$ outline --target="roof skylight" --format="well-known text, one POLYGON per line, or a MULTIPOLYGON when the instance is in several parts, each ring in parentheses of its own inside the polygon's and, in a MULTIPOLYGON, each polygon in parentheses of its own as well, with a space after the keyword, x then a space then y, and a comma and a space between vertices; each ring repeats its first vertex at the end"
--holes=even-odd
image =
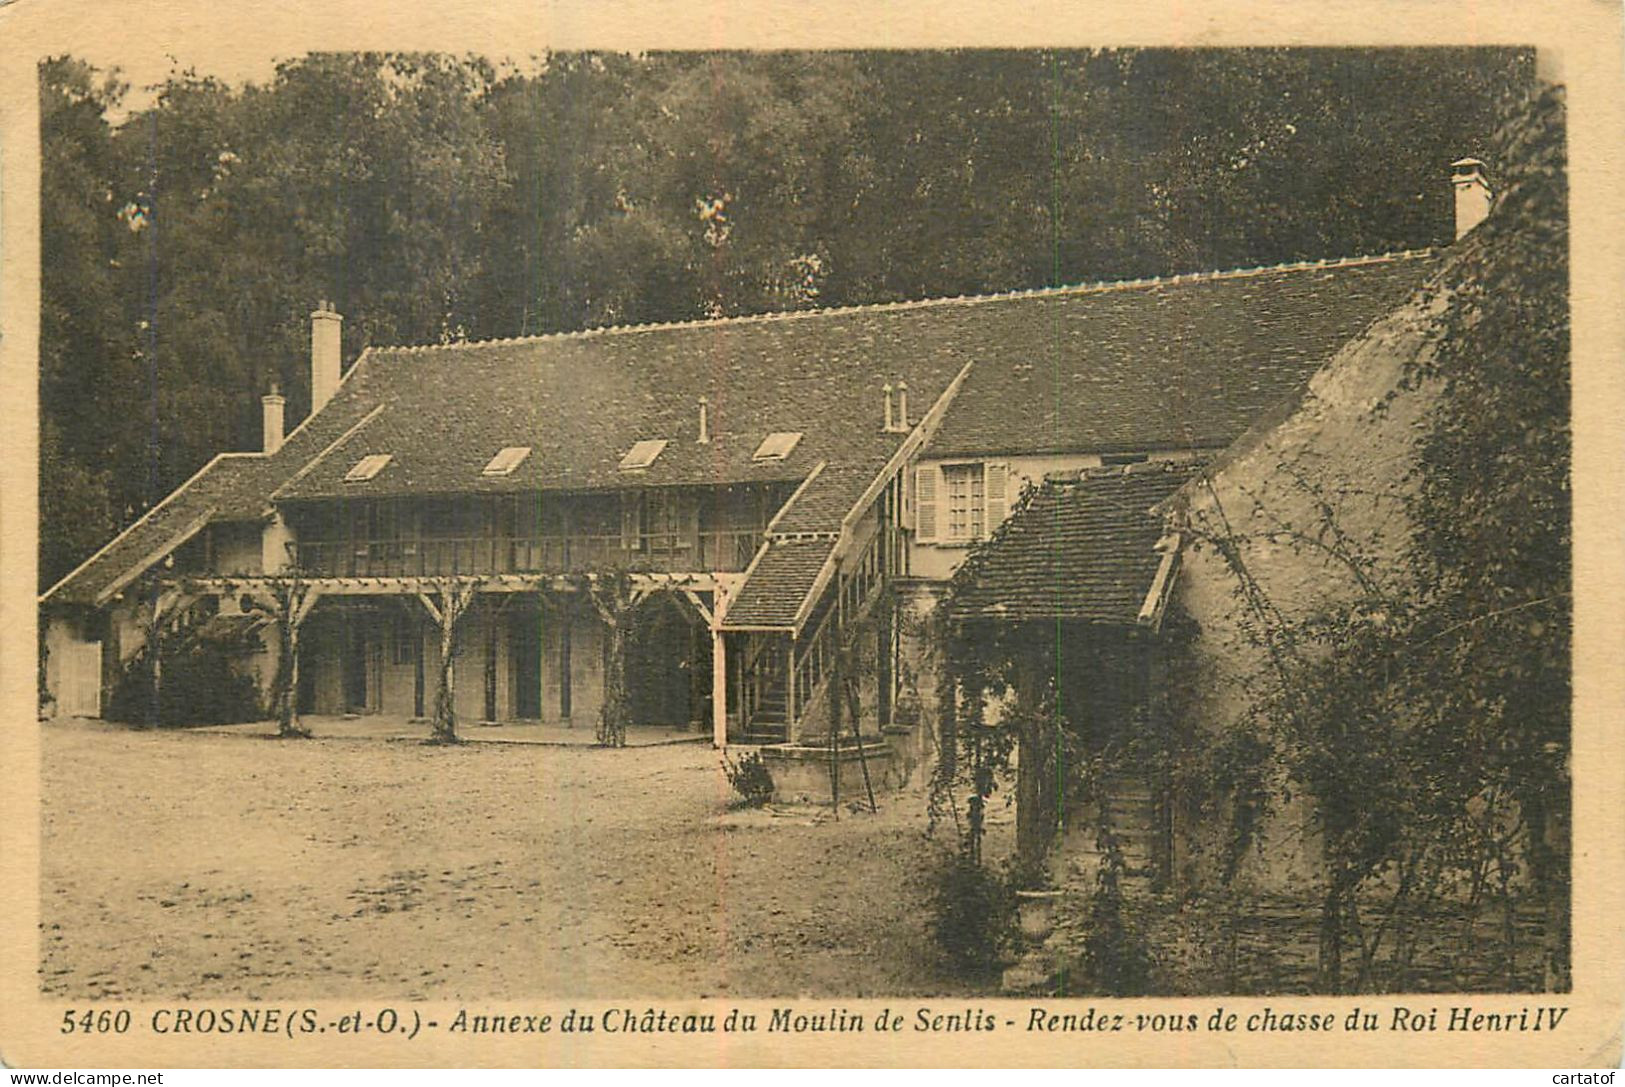
POLYGON ((346 482, 356 482, 372 480, 391 462, 392 454, 369 454, 362 458, 349 470, 344 478, 346 482))
POLYGON ((483 469, 482 474, 486 476, 508 476, 530 455, 531 447, 503 447, 483 469))
POLYGON ((791 453, 803 436, 803 432, 773 432, 766 437, 753 454, 753 461, 783 460, 791 453))
POLYGON ((636 442, 620 461, 619 466, 620 470, 637 470, 649 467, 669 443, 664 439, 649 439, 636 442))

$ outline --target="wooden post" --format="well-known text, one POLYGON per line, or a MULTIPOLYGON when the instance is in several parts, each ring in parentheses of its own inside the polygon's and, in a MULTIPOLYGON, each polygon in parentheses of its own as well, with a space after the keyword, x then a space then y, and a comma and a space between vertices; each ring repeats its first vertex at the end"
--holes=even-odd
POLYGON ((626 687, 626 636, 631 614, 636 606, 636 594, 628 595, 622 580, 612 579, 607 582, 587 585, 588 598, 605 625, 604 693, 596 737, 601 745, 616 747, 626 747, 626 730, 629 711, 626 687))
POLYGON ((164 595, 161 588, 155 587, 152 604, 151 622, 147 642, 147 650, 150 664, 152 692, 149 719, 146 723, 148 727, 157 727, 162 724, 162 710, 161 697, 162 683, 161 642, 164 595))
POLYGON ((150 624, 147 634, 147 646, 152 684, 152 698, 150 719, 147 723, 149 727, 156 727, 162 723, 161 693, 162 689, 162 664, 161 659, 164 623, 169 616, 191 602, 191 598, 178 589, 164 587, 161 582, 153 586, 150 624))
POLYGON ((727 687, 726 642, 721 629, 727 604, 726 590, 719 584, 714 592, 710 627, 712 643, 712 713, 713 747, 719 750, 725 749, 727 744, 727 687))
POLYGON ((412 625, 414 637, 413 657, 414 677, 413 675, 414 689, 413 714, 415 718, 425 717, 426 705, 426 679, 424 665, 424 643, 425 633, 420 619, 412 625))
POLYGON ((319 589, 295 583, 286 589, 287 599, 279 607, 285 629, 282 650, 287 656, 285 677, 279 693, 279 735, 296 736, 307 734, 297 723, 298 711, 297 707, 299 680, 300 629, 321 595, 319 589))
POLYGON ((718 629, 712 629, 712 717, 713 747, 719 750, 725 749, 727 742, 727 705, 726 644, 722 632, 718 629))
POLYGON ((455 723, 454 688, 455 620, 453 591, 444 587, 440 592, 440 673, 432 724, 432 737, 438 742, 456 742, 455 723))
POLYGON ((486 723, 495 724, 498 719, 497 616, 495 608, 485 608, 484 667, 484 694, 483 719, 486 723))
POLYGON ((746 684, 746 674, 756 658, 752 651, 756 635, 746 634, 741 653, 741 667, 734 676, 735 703, 738 708, 741 727, 741 731, 748 731, 749 721, 754 709, 749 703, 746 684))
POLYGON ((597 737, 599 743, 606 746, 624 747, 626 743, 627 690, 626 657, 626 630, 623 616, 609 615, 605 617, 606 659, 604 674, 604 692, 597 737))
POLYGON ((797 694, 796 651, 795 636, 792 632, 788 640, 786 652, 785 710, 786 724, 786 740, 794 740, 794 724, 798 716, 797 694))
POLYGON ((431 736, 432 743, 457 743, 454 695, 456 634, 457 623, 476 597, 477 582, 465 585, 441 584, 435 598, 426 593, 419 593, 418 598, 433 619, 439 624, 441 636, 440 676, 436 694, 431 736))
POLYGON ((321 595, 321 590, 295 579, 272 578, 263 599, 251 599, 249 610, 276 624, 278 632, 278 651, 276 669, 271 681, 271 709, 278 723, 278 735, 282 737, 302 737, 310 734, 298 725, 297 701, 299 677, 300 629, 321 595))

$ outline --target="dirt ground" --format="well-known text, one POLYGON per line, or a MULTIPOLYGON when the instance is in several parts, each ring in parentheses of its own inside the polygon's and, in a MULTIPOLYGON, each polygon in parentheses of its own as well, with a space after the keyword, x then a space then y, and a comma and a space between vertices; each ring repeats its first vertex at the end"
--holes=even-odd
POLYGON ((73 721, 43 726, 42 986, 49 995, 84 997, 273 999, 297 995, 445 999, 536 997, 933 995, 965 991, 944 973, 924 928, 928 871, 950 836, 925 837, 925 801, 919 793, 883 796, 881 814, 728 812, 730 792, 715 752, 701 744, 616 750, 474 744, 443 749, 409 742, 291 741, 179 732, 135 732, 73 721))

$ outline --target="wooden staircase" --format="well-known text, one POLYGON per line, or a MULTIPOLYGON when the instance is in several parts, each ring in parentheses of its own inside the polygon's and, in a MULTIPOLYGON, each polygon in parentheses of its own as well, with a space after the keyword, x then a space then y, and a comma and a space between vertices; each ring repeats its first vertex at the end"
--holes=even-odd
POLYGON ((787 687, 785 674, 781 671, 768 677, 756 692, 754 707, 745 723, 744 739, 747 744, 773 744, 786 742, 789 736, 787 687))

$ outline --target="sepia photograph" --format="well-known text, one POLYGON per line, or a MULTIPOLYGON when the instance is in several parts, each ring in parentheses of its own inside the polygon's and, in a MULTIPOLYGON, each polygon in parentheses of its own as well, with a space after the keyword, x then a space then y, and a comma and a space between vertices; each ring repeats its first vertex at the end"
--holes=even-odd
POLYGON ((39 775, 36 992, 72 1035, 123 1021, 152 1036, 343 1033, 339 1001, 393 1004, 359 1029, 420 1031, 451 1040, 520 1030, 519 1004, 611 1036, 732 1031, 822 1036, 878 1030, 863 1001, 887 1000, 925 1035, 1007 1031, 1041 1042, 1141 1012, 1138 1033, 1211 1032, 1214 1002, 1260 998, 1247 1032, 1558 1032, 1575 984, 1575 559, 1568 92, 1559 63, 1530 44, 446 50, 315 49, 217 65, 100 44, 37 57, 39 180, 36 669, 39 775))

